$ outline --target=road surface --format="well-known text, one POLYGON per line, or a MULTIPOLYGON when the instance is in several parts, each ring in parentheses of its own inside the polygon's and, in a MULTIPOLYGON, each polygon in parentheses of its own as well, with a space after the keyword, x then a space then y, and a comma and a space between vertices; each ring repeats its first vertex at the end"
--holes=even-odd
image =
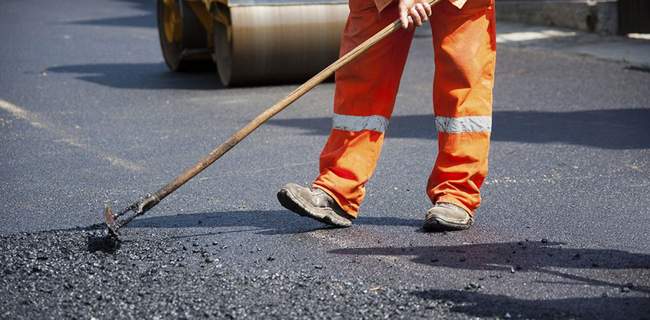
POLYGON ((162 63, 155 24, 155 2, 130 0, 28 1, 0 2, 0 191, 0 318, 321 318, 407 318, 650 319, 650 72, 621 63, 556 50, 551 46, 506 43, 499 47, 489 176, 483 189, 484 203, 471 230, 454 233, 423 233, 419 227, 430 204, 423 190, 437 152, 431 103, 432 64, 430 38, 421 35, 414 40, 382 156, 359 217, 349 229, 332 229, 284 210, 274 196, 285 182, 309 183, 318 171, 318 155, 330 129, 333 83, 321 85, 253 134, 222 159, 126 229, 120 248, 113 252, 99 251, 92 226, 100 221, 104 202, 119 208, 160 187, 277 100, 289 93, 296 85, 234 88, 222 88, 213 70, 191 74, 171 74, 162 63))

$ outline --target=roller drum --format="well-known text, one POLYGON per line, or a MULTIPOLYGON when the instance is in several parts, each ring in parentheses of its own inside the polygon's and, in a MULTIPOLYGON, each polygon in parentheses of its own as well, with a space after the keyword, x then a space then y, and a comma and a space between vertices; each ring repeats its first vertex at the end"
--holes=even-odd
POLYGON ((242 85, 295 82, 307 79, 337 59, 340 38, 348 12, 347 4, 317 4, 297 5, 238 6, 218 8, 217 16, 226 17, 225 19, 217 19, 213 29, 215 59, 218 67, 219 77, 224 85, 242 85))

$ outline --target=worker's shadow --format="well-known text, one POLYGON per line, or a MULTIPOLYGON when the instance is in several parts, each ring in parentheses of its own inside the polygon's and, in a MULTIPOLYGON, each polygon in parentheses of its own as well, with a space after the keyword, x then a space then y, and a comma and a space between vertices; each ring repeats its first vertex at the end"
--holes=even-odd
POLYGON ((528 286, 559 286, 596 287, 602 292, 612 292, 612 296, 584 297, 556 299, 529 300, 511 296, 485 294, 471 288, 467 290, 424 290, 411 292, 413 295, 439 303, 450 302, 451 311, 477 317, 503 317, 507 311, 511 317, 530 319, 563 318, 574 316, 589 318, 616 319, 631 315, 643 315, 647 317, 650 313, 641 313, 642 309, 650 312, 650 301, 647 297, 650 293, 650 255, 626 252, 621 250, 605 249, 588 249, 566 248, 564 243, 552 242, 524 242, 491 243, 443 246, 347 248, 328 251, 334 254, 362 256, 410 256, 414 262, 435 268, 430 272, 444 272, 444 268, 489 271, 484 277, 507 283, 510 273, 530 273, 528 286), (612 281, 592 278, 591 274, 611 276, 615 269, 624 272, 627 279, 636 279, 634 283, 616 283, 612 281), (628 298, 622 293, 628 291, 628 298), (576 271, 564 271, 571 268, 576 271), (645 294, 646 298, 638 297, 645 294))
MULTIPOLYGON (((133 221, 128 227, 155 228, 203 228, 212 229, 209 233, 253 232, 265 235, 292 234, 303 233, 321 229, 331 228, 312 219, 302 217, 285 210, 271 211, 233 211, 202 213, 183 214, 163 216, 154 216, 144 217, 133 221)), ((353 222, 359 225, 405 226, 419 228, 422 220, 391 217, 360 217, 353 222)))

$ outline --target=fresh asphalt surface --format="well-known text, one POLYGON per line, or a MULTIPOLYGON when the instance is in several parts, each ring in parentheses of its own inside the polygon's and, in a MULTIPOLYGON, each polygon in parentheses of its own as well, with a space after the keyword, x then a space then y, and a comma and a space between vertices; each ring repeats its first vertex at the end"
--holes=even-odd
POLYGON ((436 152, 431 103, 431 50, 428 37, 415 38, 383 153, 359 219, 349 229, 331 229, 286 211, 276 202, 275 193, 286 182, 308 183, 317 174, 317 158, 330 126, 333 83, 319 86, 128 228, 121 247, 112 253, 98 250, 91 225, 99 222, 105 201, 118 208, 161 186, 296 86, 223 88, 212 71, 195 74, 172 74, 163 65, 158 43, 153 1, 9 1, 0 2, 0 247, 0 318, 245 318, 517 318, 650 319, 650 112, 648 94, 650 73, 626 68, 625 64, 526 46, 503 45, 499 48, 490 171, 475 227, 465 233, 421 233, 420 222, 429 204, 423 190, 436 152))

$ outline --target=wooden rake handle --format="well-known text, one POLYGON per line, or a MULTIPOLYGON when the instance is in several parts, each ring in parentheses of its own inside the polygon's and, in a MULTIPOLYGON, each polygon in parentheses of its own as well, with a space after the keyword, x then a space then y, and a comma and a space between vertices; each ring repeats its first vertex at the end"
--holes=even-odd
MULTIPOLYGON (((187 169, 173 180, 153 194, 149 194, 142 199, 136 202, 117 215, 118 217, 127 211, 132 210, 136 212, 136 215, 140 215, 153 207, 159 202, 212 164, 264 123, 287 107, 299 98, 329 77, 336 71, 350 62, 365 52, 378 42, 390 35, 394 32, 402 28, 400 20, 396 20, 350 51, 297 88, 288 95, 264 111, 204 157, 193 166, 187 169)), ((432 6, 443 0, 430 0, 429 3, 432 6)), ((120 227, 125 225, 132 220, 132 218, 119 224, 120 227)))

